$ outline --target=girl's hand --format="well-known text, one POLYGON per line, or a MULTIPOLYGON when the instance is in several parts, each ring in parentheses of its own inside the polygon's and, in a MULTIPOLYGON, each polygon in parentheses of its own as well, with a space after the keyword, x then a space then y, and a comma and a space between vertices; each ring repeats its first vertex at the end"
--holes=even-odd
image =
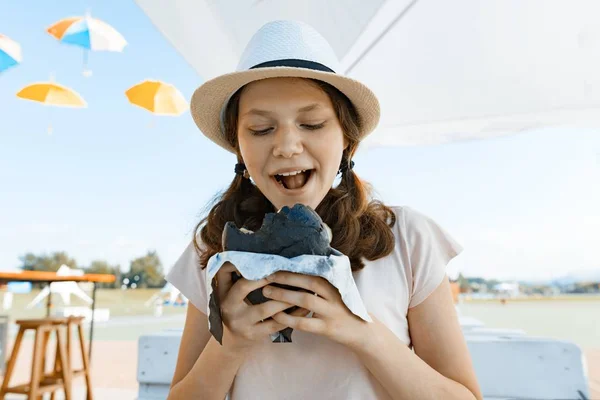
POLYGON ((369 323, 352 313, 343 302, 339 291, 324 278, 302 274, 280 271, 266 278, 270 282, 294 286, 308 290, 310 293, 288 290, 268 285, 263 288, 263 294, 267 297, 276 301, 297 306, 313 312, 312 319, 301 315, 289 315, 284 312, 280 312, 273 315, 273 320, 284 326, 303 331, 325 336, 332 340, 350 347, 355 348, 362 345, 367 336, 366 332, 369 327, 369 323))
MULTIPOLYGON (((251 305, 244 300, 251 291, 264 287, 270 282, 266 280, 253 281, 242 278, 233 284, 230 274, 238 270, 230 263, 225 263, 217 273, 217 295, 220 300, 221 316, 223 323, 223 346, 233 352, 245 352, 270 335, 288 327, 270 318, 274 315, 293 306, 288 303, 271 300, 258 305, 251 305)), ((301 315, 302 310, 295 310, 294 315, 301 315)))

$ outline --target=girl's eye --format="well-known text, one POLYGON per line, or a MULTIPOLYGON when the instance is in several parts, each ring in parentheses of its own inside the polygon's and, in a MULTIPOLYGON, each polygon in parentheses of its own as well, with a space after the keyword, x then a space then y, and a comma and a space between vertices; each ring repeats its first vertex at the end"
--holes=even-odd
POLYGON ((322 123, 314 125, 306 124, 302 124, 301 127, 302 127, 309 130, 317 130, 323 128, 325 124, 325 122, 322 123))
POLYGON ((249 129, 252 134, 258 136, 264 135, 272 131, 273 128, 270 127, 262 130, 257 130, 249 129))

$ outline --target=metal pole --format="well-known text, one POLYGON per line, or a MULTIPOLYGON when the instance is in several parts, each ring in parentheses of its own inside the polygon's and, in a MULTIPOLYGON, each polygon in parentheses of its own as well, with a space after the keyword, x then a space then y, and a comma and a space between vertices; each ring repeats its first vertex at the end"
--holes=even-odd
POLYGON ((97 285, 96 282, 93 282, 92 301, 93 299, 92 306, 92 310, 91 321, 89 339, 89 347, 88 349, 89 355, 88 357, 91 363, 92 350, 92 346, 94 327, 95 314, 96 294, 97 285))
POLYGON ((52 305, 52 298, 51 283, 53 282, 47 282, 47 286, 49 290, 49 293, 47 299, 47 310, 46 317, 50 317, 50 312, 52 305))

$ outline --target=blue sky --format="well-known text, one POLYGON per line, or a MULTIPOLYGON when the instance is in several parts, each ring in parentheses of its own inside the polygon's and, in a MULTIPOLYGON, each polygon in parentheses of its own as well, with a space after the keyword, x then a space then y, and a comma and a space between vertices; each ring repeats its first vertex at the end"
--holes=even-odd
MULTIPOLYGON (((99 258, 129 269, 129 261, 155 248, 167 270, 185 248, 208 200, 227 186, 233 176, 234 157, 204 139, 187 113, 178 118, 156 117, 129 104, 123 91, 146 78, 160 79, 176 85, 188 100, 202 79, 164 39, 132 0, 42 2, 30 0, 1 0, 0 5, 0 32, 22 43, 24 63, 0 75, 0 270, 11 270, 19 266, 18 257, 26 252, 66 251, 82 265, 99 258), (93 16, 109 22, 123 34, 129 43, 123 53, 90 53, 89 62, 93 77, 82 77, 82 50, 57 43, 44 29, 63 17, 83 14, 89 8, 93 16), (16 98, 15 93, 30 82, 48 80, 52 73, 56 81, 77 90, 88 102, 88 109, 51 109, 16 98), (46 133, 51 121, 54 133, 46 133)), ((600 131, 554 128, 488 140, 427 147, 405 147, 363 150, 356 158, 356 173, 373 184, 381 198, 391 205, 408 205, 434 218, 465 247, 463 254, 452 262, 448 272, 508 279, 548 279, 579 271, 600 270, 600 253, 597 236, 600 229, 600 131)))

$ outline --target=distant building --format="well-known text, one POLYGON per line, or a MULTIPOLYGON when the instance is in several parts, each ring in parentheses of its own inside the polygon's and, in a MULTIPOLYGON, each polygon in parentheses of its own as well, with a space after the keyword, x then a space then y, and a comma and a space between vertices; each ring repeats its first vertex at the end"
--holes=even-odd
POLYGON ((545 296, 555 296, 561 294, 561 290, 558 286, 538 285, 532 285, 528 286, 521 286, 521 292, 526 295, 545 296))
POLYGON ((582 282, 580 283, 576 283, 572 289, 571 293, 580 293, 593 294, 600 293, 600 283, 596 282, 582 282))
POLYGON ((478 283, 474 282, 470 284, 471 293, 486 293, 488 292, 488 288, 486 284, 484 283, 478 283))
POLYGON ((498 294, 501 295, 511 297, 515 297, 521 295, 520 285, 517 283, 512 283, 504 282, 498 284, 493 287, 493 291, 498 294))

